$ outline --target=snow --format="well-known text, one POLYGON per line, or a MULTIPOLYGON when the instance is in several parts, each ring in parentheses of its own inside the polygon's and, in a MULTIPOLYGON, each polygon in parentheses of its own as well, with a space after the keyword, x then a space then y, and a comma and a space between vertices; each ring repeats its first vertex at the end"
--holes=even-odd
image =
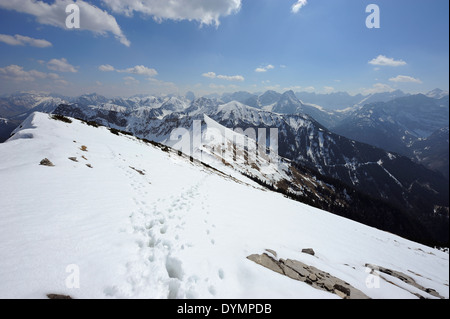
POLYGON ((132 137, 112 135, 106 128, 93 128, 75 120, 70 124, 50 119, 47 114, 33 113, 9 141, 0 146, 0 298, 44 298, 49 293, 67 294, 76 298, 338 298, 337 295, 324 292, 266 269, 246 259, 250 254, 261 253, 266 249, 274 249, 280 258, 295 259, 316 267, 346 281, 372 298, 418 298, 406 290, 382 280, 379 288, 370 289, 365 285, 368 274, 364 265, 370 263, 406 273, 423 286, 434 289, 444 297, 449 298, 449 255, 445 253, 328 213, 233 179, 173 153, 164 152, 132 137), (71 264, 78 267, 80 287, 72 289, 66 285, 71 264), (56 166, 50 167, 38 165, 43 158, 49 158, 56 166), (312 247, 317 256, 302 254, 301 249, 312 247), (70 161, 68 157, 77 157, 78 162, 70 161))
POLYGON ((270 148, 270 145, 257 144, 256 139, 256 131, 251 129, 243 132, 234 131, 221 125, 206 115, 203 115, 205 125, 200 128, 200 120, 190 130, 182 129, 174 134, 176 136, 170 136, 168 140, 163 141, 164 144, 191 156, 227 174, 240 179, 251 185, 257 186, 258 185, 249 179, 243 178, 239 172, 243 172, 259 178, 259 179, 268 183, 274 183, 279 181, 284 178, 288 178, 287 170, 289 166, 282 159, 278 157, 278 151, 270 148), (221 161, 226 161, 226 165, 221 161))

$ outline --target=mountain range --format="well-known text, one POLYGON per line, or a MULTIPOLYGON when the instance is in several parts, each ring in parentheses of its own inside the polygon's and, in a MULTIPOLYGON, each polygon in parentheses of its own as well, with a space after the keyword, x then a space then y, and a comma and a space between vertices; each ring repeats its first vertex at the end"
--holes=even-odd
POLYGON ((448 165, 448 134, 446 138, 444 132, 448 132, 449 118, 449 100, 448 95, 438 99, 419 94, 395 99, 387 102, 370 103, 359 108, 331 129, 335 132, 346 137, 379 147, 414 159, 430 168, 438 170, 448 178, 448 170, 446 171, 446 165, 435 163, 435 160, 448 165), (430 154, 437 148, 430 145, 438 143, 436 139, 440 139, 440 148, 436 154, 430 154), (426 159, 421 155, 423 150, 428 150, 426 159))
MULTIPOLYGON (((278 151, 280 156, 305 170, 312 170, 315 176, 331 179, 372 198, 385 201, 397 209, 421 221, 427 228, 423 241, 444 243, 448 241, 448 193, 448 170, 445 178, 445 165, 448 161, 448 131, 444 127, 448 117, 448 97, 442 96, 443 92, 436 90, 426 95, 405 95, 390 101, 361 105, 357 103, 344 112, 330 112, 321 107, 301 101, 292 90, 281 94, 271 90, 260 95, 241 92, 225 95, 220 98, 201 98, 140 96, 109 99, 96 94, 90 94, 75 98, 53 97, 49 95, 20 95, 3 99, 3 105, 25 105, 10 118, 18 121, 34 111, 50 112, 84 120, 131 133, 136 136, 169 145, 171 132, 177 128, 191 129, 194 119, 204 123, 204 115, 226 128, 256 129, 278 129, 278 151), (329 128, 318 122, 315 113, 335 119, 335 114, 343 115, 342 124, 329 128), (365 139, 366 135, 371 136, 372 140, 365 139), (236 100, 246 100, 245 104, 236 100)), ((306 195, 298 192, 300 183, 290 179, 285 190, 298 196, 306 195)), ((276 184, 263 178, 264 182, 272 186, 276 184)), ((374 95, 363 98, 369 102, 374 95)), ((393 91, 394 96, 402 93, 393 91)), ((387 99, 386 95, 378 97, 387 99)))

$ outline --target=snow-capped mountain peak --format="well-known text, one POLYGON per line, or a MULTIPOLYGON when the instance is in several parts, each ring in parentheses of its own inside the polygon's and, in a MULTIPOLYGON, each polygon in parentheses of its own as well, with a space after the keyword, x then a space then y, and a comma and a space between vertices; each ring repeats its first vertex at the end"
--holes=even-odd
POLYGON ((449 92, 438 88, 427 93, 426 96, 436 99, 440 99, 444 97, 449 95, 449 92))

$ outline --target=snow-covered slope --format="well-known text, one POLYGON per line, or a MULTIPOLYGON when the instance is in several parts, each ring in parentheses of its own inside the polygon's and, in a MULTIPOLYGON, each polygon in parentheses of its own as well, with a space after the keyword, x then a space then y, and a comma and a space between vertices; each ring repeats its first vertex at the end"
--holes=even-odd
POLYGON ((56 121, 46 114, 36 113, 29 117, 11 139, 0 147, 0 298, 45 298, 47 293, 66 294, 76 298, 339 298, 334 294, 316 289, 304 282, 296 281, 260 266, 246 258, 250 255, 263 253, 267 249, 275 250, 280 258, 297 260, 317 268, 345 281, 371 298, 418 298, 413 293, 429 298, 433 296, 384 273, 374 287, 365 283, 371 275, 365 265, 369 263, 407 274, 421 286, 432 289, 445 298, 449 298, 449 254, 439 251, 287 199, 280 194, 264 191, 243 178, 239 181, 208 167, 130 136, 113 134, 104 127, 95 128, 75 120, 71 123, 56 121), (55 166, 38 165, 43 158, 48 158, 55 166), (314 248, 315 256, 301 253, 303 248, 314 248), (70 288, 78 279, 80 288, 70 288))
MULTIPOLYGON (((195 120, 203 121, 205 114, 227 128, 264 129, 268 132, 273 128, 278 128, 279 155, 283 157, 310 168, 329 178, 336 179, 374 198, 381 198, 398 207, 409 217, 397 219, 384 218, 369 224, 427 244, 445 245, 448 241, 448 220, 437 218, 434 213, 436 206, 448 207, 448 181, 437 173, 428 170, 404 157, 334 134, 308 116, 303 114, 287 115, 268 112, 236 102, 231 102, 224 104, 219 101, 203 98, 193 101, 191 106, 182 112, 176 112, 166 115, 167 110, 160 108, 155 109, 139 108, 125 113, 108 111, 83 105, 62 105, 54 111, 58 114, 97 122, 103 125, 130 132, 139 137, 165 143, 173 130, 180 128, 189 130, 195 120), (416 219, 413 223, 421 229, 426 225, 427 230, 420 230, 405 226, 411 218, 416 219), (380 222, 387 225, 388 229, 380 226, 380 222)), ((359 215, 373 216, 366 210, 373 206, 365 204, 359 210, 359 215)), ((287 92, 285 99, 295 98, 287 92)))

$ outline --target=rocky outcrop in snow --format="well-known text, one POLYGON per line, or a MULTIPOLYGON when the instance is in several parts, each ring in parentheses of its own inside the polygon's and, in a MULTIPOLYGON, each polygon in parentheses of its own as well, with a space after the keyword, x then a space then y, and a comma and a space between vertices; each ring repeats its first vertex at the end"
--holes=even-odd
POLYGON ((312 266, 309 266, 299 261, 288 259, 287 260, 281 259, 275 260, 276 253, 273 257, 266 253, 260 255, 256 254, 246 257, 250 260, 266 268, 297 281, 303 282, 317 289, 333 293, 344 299, 370 299, 369 297, 359 290, 355 288, 348 283, 342 280, 312 266))

